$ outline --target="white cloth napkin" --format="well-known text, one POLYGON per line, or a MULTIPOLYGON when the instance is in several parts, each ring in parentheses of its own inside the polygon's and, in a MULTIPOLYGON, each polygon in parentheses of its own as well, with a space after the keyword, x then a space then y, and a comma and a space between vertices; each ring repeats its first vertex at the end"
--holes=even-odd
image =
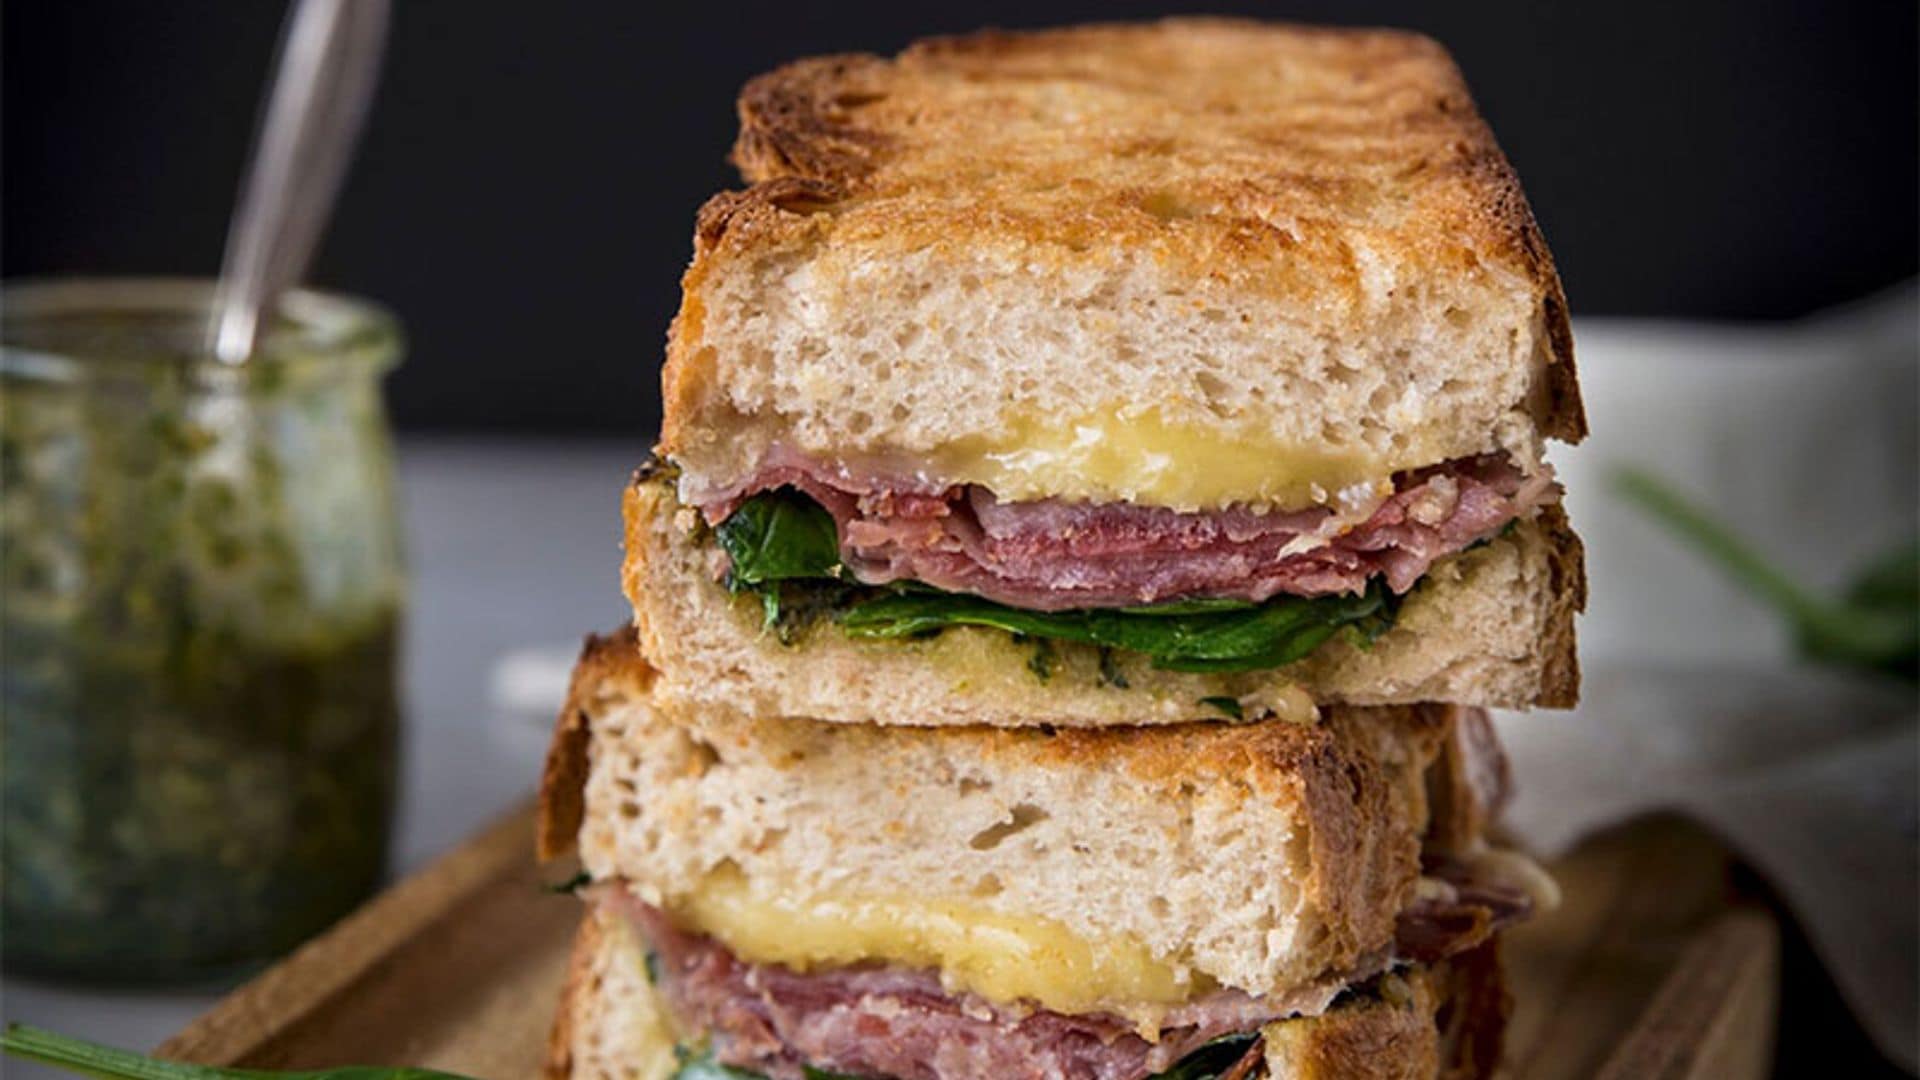
POLYGON ((1584 445, 1550 451, 1567 487, 1570 518, 1587 544, 1591 602, 1579 630, 1587 676, 1579 711, 1498 717, 1518 789, 1505 823, 1522 841, 1551 857, 1597 829, 1655 810, 1680 810, 1707 824, 1766 876, 1795 912, 1853 1010, 1884 1053, 1910 1070, 1919 1067, 1920 827, 1915 822, 1920 783, 1920 707, 1909 685, 1800 666, 1783 622, 1612 492, 1608 477, 1620 465, 1644 466, 1690 494, 1766 555, 1822 592, 1836 590, 1871 559, 1914 532, 1920 513, 1916 412, 1920 412, 1920 295, 1911 285, 1844 310, 1786 326, 1719 326, 1608 320, 1576 324, 1576 350, 1593 434, 1584 445))
POLYGON ((1920 737, 1912 695, 1902 687, 1825 671, 1788 668, 1614 666, 1587 673, 1582 706, 1573 714, 1502 714, 1496 722, 1513 767, 1517 791, 1502 823, 1528 848, 1545 857, 1559 856, 1596 829, 1653 811, 1682 811, 1709 826, 1766 876, 1794 911, 1846 999, 1885 1054, 1912 1070, 1916 1061, 1916 957, 1920 957, 1920 804, 1920 737))

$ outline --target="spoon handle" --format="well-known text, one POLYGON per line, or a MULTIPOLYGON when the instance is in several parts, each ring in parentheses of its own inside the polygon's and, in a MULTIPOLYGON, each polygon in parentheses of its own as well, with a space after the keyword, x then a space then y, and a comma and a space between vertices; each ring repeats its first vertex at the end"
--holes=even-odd
POLYGON ((212 353, 226 364, 241 364, 252 353, 263 312, 303 274, 328 218, 372 96, 386 33, 390 0, 297 0, 287 23, 259 131, 226 244, 211 328, 212 353))

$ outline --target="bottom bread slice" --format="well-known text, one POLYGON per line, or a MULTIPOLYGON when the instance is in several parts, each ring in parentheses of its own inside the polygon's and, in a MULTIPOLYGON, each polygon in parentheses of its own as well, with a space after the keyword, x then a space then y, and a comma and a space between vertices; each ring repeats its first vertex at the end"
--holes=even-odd
MULTIPOLYGON (((1510 1005, 1495 940, 1445 960, 1386 973, 1352 987, 1322 1015, 1273 1021, 1211 1041, 1200 1051, 1218 1059, 1208 1071, 1174 1075, 1214 1075, 1241 1080, 1342 1080, 1362 1078, 1466 1080, 1490 1075, 1498 1062, 1501 1040, 1510 1005)), ((551 1034, 546 1073, 549 1080, 740 1080, 757 1074, 713 1066, 703 1055, 713 1031, 688 1026, 674 1011, 659 984, 661 961, 637 922, 607 904, 588 910, 576 941, 561 1005, 551 1034)), ((1077 1038, 1093 1051, 1070 1063, 1057 1059, 1009 1074, 1011 1050, 982 1045, 983 1020, 947 1044, 918 1055, 912 1080, 1136 1079, 1144 1075, 1140 1056, 1102 1050, 1085 1029, 1027 1019, 1025 1037, 1077 1038)), ((759 996, 707 1013, 736 1028, 758 1022, 763 1009, 787 1009, 789 1024, 833 1024, 836 1007, 805 1003, 781 1002, 768 990, 759 996)), ((840 1017, 845 1039, 886 1038, 885 1030, 840 1017)), ((792 1064, 776 1071, 768 1080, 835 1075, 792 1064)), ((912 992, 902 990, 898 1007, 913 1008, 912 992)))
POLYGON ((1000 629, 967 625, 904 640, 861 640, 822 618, 787 637, 766 628, 764 604, 754 596, 731 594, 719 581, 718 549, 693 512, 677 503, 671 485, 657 475, 629 485, 625 502, 627 535, 623 582, 645 650, 665 674, 675 696, 752 715, 806 716, 826 721, 917 726, 969 725, 1098 727, 1218 720, 1220 713, 1206 702, 1232 698, 1246 714, 1297 717, 1303 707, 1443 702, 1488 707, 1570 707, 1577 701, 1578 671, 1573 618, 1586 602, 1581 545, 1557 506, 1514 526, 1510 532, 1437 564, 1402 604, 1394 627, 1367 647, 1337 637, 1294 665, 1263 671, 1197 673, 1162 670, 1141 654, 1057 641, 1037 668, 1034 645, 1000 629))

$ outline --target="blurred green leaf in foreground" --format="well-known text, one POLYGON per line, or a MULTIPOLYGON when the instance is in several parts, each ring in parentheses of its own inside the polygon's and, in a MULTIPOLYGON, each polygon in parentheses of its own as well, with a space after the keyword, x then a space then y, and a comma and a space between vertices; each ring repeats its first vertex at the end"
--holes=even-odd
POLYGON ((1625 499, 1661 523, 1752 594, 1768 604, 1791 625, 1799 652, 1810 661, 1920 681, 1920 536, 1874 560, 1837 599, 1813 595, 1792 575, 1771 564, 1723 523, 1651 473, 1638 468, 1620 468, 1612 477, 1612 487, 1625 499))
POLYGON ((467 1080, 453 1074, 408 1067, 347 1067, 296 1072, 211 1067, 149 1057, 16 1023, 9 1025, 0 1037, 0 1049, 9 1055, 35 1061, 105 1080, 467 1080))

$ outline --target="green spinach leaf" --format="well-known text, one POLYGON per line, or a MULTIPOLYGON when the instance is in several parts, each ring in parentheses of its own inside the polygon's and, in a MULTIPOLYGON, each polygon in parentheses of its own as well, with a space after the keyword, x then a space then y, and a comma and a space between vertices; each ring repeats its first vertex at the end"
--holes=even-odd
MULTIPOLYGON (((913 582, 882 588, 851 585, 841 565, 833 516, 802 493, 783 488, 747 499, 714 533, 731 562, 726 585, 734 592, 755 592, 762 600, 765 625, 787 641, 824 614, 833 616, 848 636, 864 639, 908 639, 933 635, 955 626, 986 626, 1040 642, 1028 667, 1046 680, 1057 667, 1049 642, 1069 641, 1142 653, 1161 669, 1192 672, 1238 672, 1277 668, 1300 660, 1340 633, 1364 648, 1392 625, 1399 601, 1377 578, 1360 594, 1316 598, 1278 597, 1258 604, 1242 600, 1204 598, 1132 607, 1044 612, 1012 607, 971 595, 949 593, 913 582)), ((1125 686, 1110 662, 1100 669, 1110 685, 1125 686)))
POLYGON ((1204 697, 1200 699, 1200 703, 1212 707, 1224 715, 1235 720, 1241 720, 1244 716, 1243 708, 1239 700, 1233 697, 1221 695, 1204 697))
POLYGON ((715 529, 716 539, 729 558, 728 586, 735 591, 784 580, 840 577, 840 563, 837 533, 833 517, 817 503, 793 489, 783 488, 749 498, 715 529))
POLYGON ((761 1074, 736 1067, 724 1065, 714 1061, 710 1051, 700 1053, 697 1058, 681 1048, 676 1048, 676 1053, 683 1060, 679 1068, 668 1080, 766 1080, 761 1074))
POLYGON ((545 889, 549 892, 557 894, 570 894, 592 883, 591 874, 584 870, 580 870, 570 877, 564 880, 546 885, 545 889))
POLYGON ((1147 1080, 1214 1080, 1243 1057, 1260 1037, 1257 1033, 1249 1032, 1221 1036, 1207 1043, 1168 1069, 1152 1076, 1147 1080))
POLYGON ((467 1080, 459 1075, 418 1068, 382 1066, 355 1066, 306 1071, 280 1071, 214 1067, 157 1059, 16 1023, 10 1024, 0 1038, 0 1049, 9 1055, 108 1080, 467 1080))
POLYGON ((1282 666, 1303 658, 1344 628, 1353 627, 1361 642, 1369 642, 1390 624, 1397 600, 1376 580, 1363 595, 1316 598, 1280 597, 1259 605, 1167 615, 1145 614, 1139 609, 1096 609, 1044 612, 1013 608, 977 597, 921 590, 884 593, 855 603, 840 615, 840 625, 852 638, 901 639, 927 636, 956 625, 986 626, 1029 637, 1077 642, 1144 653, 1159 668, 1180 671, 1253 671, 1282 666))

